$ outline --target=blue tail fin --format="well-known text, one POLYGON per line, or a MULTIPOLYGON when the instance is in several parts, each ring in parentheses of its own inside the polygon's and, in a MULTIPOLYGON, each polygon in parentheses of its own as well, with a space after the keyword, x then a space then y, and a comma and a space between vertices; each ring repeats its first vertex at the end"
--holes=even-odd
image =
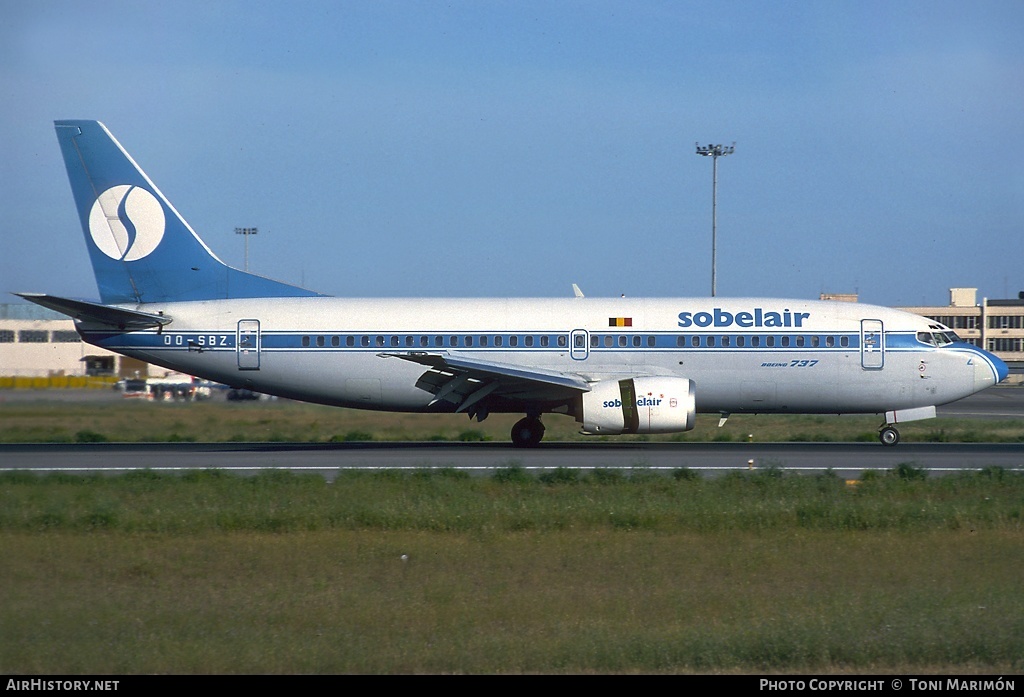
POLYGON ((220 261, 198 236, 101 122, 81 120, 60 120, 55 126, 94 270, 102 302, 106 304, 159 302, 236 298, 316 296, 320 294, 232 268, 220 261))

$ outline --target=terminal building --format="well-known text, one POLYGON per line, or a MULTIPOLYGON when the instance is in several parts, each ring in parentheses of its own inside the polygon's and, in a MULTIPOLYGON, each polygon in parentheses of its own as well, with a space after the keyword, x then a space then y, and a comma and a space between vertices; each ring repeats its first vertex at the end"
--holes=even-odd
POLYGON ((28 304, 0 304, 0 387, 80 387, 105 385, 122 378, 147 377, 149 372, 148 364, 107 351, 83 342, 75 330, 73 321, 66 316, 36 305, 28 304))
MULTIPOLYGON (((0 304, 0 388, 18 386, 76 386, 79 381, 70 378, 90 378, 95 381, 151 377, 155 370, 146 363, 110 352, 85 343, 77 335, 72 320, 60 314, 33 304, 0 304)), ((961 338, 996 354, 1011 367, 1010 382, 1024 381, 1024 291, 1015 299, 977 301, 977 288, 951 288, 949 305, 933 307, 922 306, 900 308, 935 320, 953 329, 961 338)), ((821 299, 857 302, 857 295, 822 294, 821 299)))

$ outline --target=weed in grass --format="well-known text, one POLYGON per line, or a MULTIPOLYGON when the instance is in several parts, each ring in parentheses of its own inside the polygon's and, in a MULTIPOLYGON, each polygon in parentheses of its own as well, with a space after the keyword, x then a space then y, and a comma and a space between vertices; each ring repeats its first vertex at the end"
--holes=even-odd
POLYGON ((482 442, 491 440, 491 437, 482 431, 475 429, 466 429, 459 433, 456 439, 461 442, 482 442))
POLYGON ((700 475, 697 471, 684 467, 673 470, 672 477, 677 481, 692 481, 701 479, 700 475))
POLYGON ((571 484, 579 483, 580 479, 578 471, 571 468, 559 467, 543 473, 537 479, 542 483, 548 485, 571 484))
POLYGON ((662 476, 653 470, 646 466, 638 465, 630 469, 629 474, 629 481, 634 484, 642 484, 662 479, 662 476))
POLYGON ((440 468, 434 468, 426 467, 424 468, 415 470, 412 474, 413 479, 428 480, 465 480, 470 478, 470 474, 463 470, 459 470, 452 467, 440 468))
POLYGON ((620 470, 615 469, 595 468, 586 478, 586 480, 601 485, 610 485, 622 483, 626 478, 620 470))
POLYGON ((497 469, 493 476, 493 480, 498 483, 507 484, 519 484, 534 483, 535 479, 519 464, 510 464, 509 466, 497 469))
POLYGON ((330 442, 362 442, 376 440, 373 434, 367 431, 359 430, 352 430, 342 435, 335 435, 330 438, 330 442))
POLYGON ((181 475, 182 481, 195 484, 200 484, 234 479, 233 474, 221 469, 203 469, 201 470, 188 470, 181 475))
POLYGON ((889 471, 892 475, 902 480, 920 480, 928 478, 927 472, 924 468, 915 467, 913 462, 898 463, 894 469, 889 471))
POLYGON ((103 434, 90 430, 80 430, 75 435, 75 442, 80 443, 97 443, 108 442, 109 439, 103 434))

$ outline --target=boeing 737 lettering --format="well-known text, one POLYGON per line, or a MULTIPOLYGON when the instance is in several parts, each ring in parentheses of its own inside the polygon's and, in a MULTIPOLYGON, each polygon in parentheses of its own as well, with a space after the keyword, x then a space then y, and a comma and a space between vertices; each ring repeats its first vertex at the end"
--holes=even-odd
POLYGON ((910 313, 859 303, 752 298, 599 299, 576 294, 562 299, 354 299, 331 297, 232 268, 220 261, 101 122, 62 119, 55 126, 99 290, 100 302, 24 292, 21 297, 71 316, 84 341, 147 362, 235 387, 326 405, 404 412, 459 412, 481 421, 492 413, 523 413, 510 434, 515 446, 532 446, 541 442, 545 413, 573 416, 585 434, 653 434, 692 430, 697 413, 861 413, 885 415, 879 431, 883 444, 898 443, 897 423, 934 417, 937 408, 1000 382, 1008 367, 994 355, 959 339, 947 326, 910 313))

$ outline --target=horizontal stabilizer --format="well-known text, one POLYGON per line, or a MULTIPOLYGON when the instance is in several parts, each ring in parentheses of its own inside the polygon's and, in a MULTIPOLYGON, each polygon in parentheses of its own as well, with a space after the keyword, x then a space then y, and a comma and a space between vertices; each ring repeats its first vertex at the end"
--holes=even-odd
POLYGON ((39 293, 15 293, 26 300, 69 316, 78 321, 132 330, 149 328, 167 325, 172 321, 171 317, 115 307, 87 301, 71 299, 39 293))

